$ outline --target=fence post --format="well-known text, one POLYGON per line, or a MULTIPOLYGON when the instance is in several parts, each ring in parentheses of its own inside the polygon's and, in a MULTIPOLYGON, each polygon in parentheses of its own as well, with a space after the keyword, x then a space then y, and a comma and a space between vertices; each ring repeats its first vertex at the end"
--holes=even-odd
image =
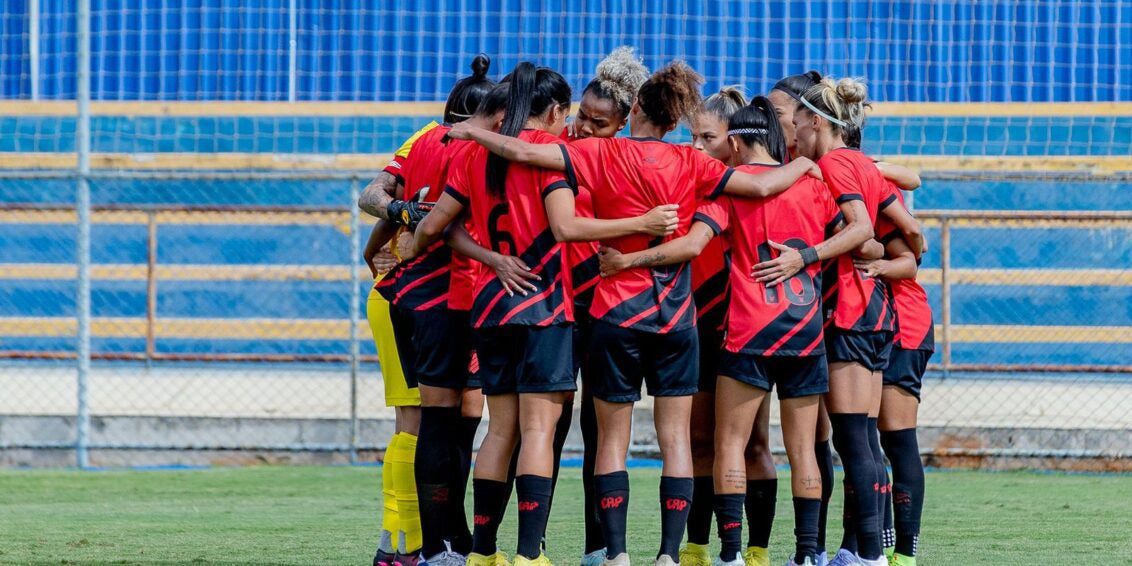
POLYGON ((951 309, 951 229, 949 216, 942 216, 941 221, 940 243, 941 255, 941 287, 942 331, 942 359, 943 373, 945 378, 949 377, 952 360, 951 309))
POLYGON ((290 0, 289 5, 288 47, 289 51, 288 62, 289 66, 288 71, 288 102, 295 102, 297 98, 297 22, 298 0, 290 0))
POLYGON ((157 213, 150 209, 147 213, 147 241, 146 302, 146 338, 145 349, 146 367, 150 369, 155 351, 155 328, 157 301, 157 278, 156 273, 158 249, 157 224, 157 213))
POLYGON ((357 452, 359 427, 358 416, 358 394, 359 348, 357 337, 360 315, 359 268, 357 259, 361 256, 359 218, 357 203, 359 196, 359 180, 355 176, 350 182, 349 220, 350 248, 349 262, 350 268, 350 303, 349 307, 350 319, 349 329, 350 385, 350 446, 349 457, 352 464, 357 462, 357 452))
POLYGON ((77 402, 76 431, 76 465, 81 468, 89 467, 88 451, 90 420, 89 395, 89 382, 91 351, 91 284, 90 280, 91 206, 89 181, 90 167, 90 11, 90 0, 78 0, 78 46, 77 103, 78 107, 77 136, 77 186, 76 205, 78 220, 77 255, 78 279, 76 302, 77 312, 77 402))

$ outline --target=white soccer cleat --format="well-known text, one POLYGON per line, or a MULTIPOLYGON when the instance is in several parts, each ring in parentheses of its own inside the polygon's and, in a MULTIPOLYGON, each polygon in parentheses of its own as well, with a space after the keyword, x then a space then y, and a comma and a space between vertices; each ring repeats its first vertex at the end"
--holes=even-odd
POLYGON ((817 557, 817 561, 815 566, 829 566, 829 561, 828 554, 824 549, 817 557))
POLYGON ((606 558, 606 549, 602 548, 583 555, 579 566, 602 566, 606 558))
POLYGON ((713 566, 745 566, 745 561, 741 553, 736 553, 735 558, 729 561, 724 561, 721 557, 717 556, 713 561, 713 566))
POLYGON ((882 554, 880 557, 874 560, 867 560, 857 555, 858 564, 864 566, 888 566, 888 562, 887 557, 882 554))
POLYGON ((606 557, 603 563, 603 566, 631 566, 630 558, 628 554, 624 552, 616 556, 611 559, 606 557))
POLYGON ((677 566, 680 564, 669 555, 662 555, 657 558, 655 562, 655 566, 677 566))
POLYGON ((828 561, 828 566, 858 566, 860 562, 859 558, 856 554, 845 549, 839 549, 837 553, 832 560, 828 561))
POLYGON ((816 566, 810 558, 806 558, 803 563, 797 563, 792 556, 792 558, 788 560, 785 566, 816 566))

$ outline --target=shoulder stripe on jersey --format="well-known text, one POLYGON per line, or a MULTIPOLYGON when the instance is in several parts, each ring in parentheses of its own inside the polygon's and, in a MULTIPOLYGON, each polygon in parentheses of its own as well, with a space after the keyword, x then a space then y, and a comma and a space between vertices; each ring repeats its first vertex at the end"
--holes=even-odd
POLYGON ((883 210, 897 200, 897 196, 895 194, 891 194, 880 204, 878 210, 883 210))
POLYGON ((459 202, 462 206, 467 207, 469 203, 469 199, 465 196, 459 193, 457 190, 450 186, 445 186, 444 194, 448 195, 459 202))
POLYGON ((708 196, 708 200, 714 200, 724 193, 725 188, 731 177, 734 174, 735 170, 731 168, 728 168, 720 180, 708 196))
POLYGON ((572 191, 575 196, 578 194, 577 188, 570 185, 564 180, 558 180, 543 188, 541 195, 544 200, 553 191, 561 189, 568 189, 572 191))
POLYGON ((564 175, 568 184, 576 190, 578 183, 573 165, 568 152, 566 144, 559 144, 560 149, 564 160, 564 175))
POLYGON ((848 194, 844 194, 836 198, 836 202, 839 204, 856 200, 864 201, 863 195, 855 193, 848 194))
POLYGON ((706 215, 699 212, 696 212, 693 217, 693 222, 701 222, 707 225, 714 233, 717 236, 721 235, 723 231, 721 227, 711 218, 706 215))

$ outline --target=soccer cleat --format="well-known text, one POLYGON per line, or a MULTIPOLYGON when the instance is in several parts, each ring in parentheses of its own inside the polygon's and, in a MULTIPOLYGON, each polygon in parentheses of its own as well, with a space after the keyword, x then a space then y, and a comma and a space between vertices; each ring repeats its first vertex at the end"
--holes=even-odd
POLYGON ((801 563, 796 562, 793 556, 784 566, 816 566, 812 560, 808 557, 801 563))
POLYGON ((391 566, 417 566, 420 561, 419 557, 417 553, 403 554, 398 553, 394 555, 394 560, 391 566))
POLYGON ((603 563, 606 557, 606 548, 602 548, 583 555, 579 566, 602 566, 603 563))
POLYGON ((828 566, 855 566, 860 564, 860 561, 857 555, 845 549, 839 549, 833 559, 828 562, 828 566))
POLYGON ((739 553, 736 553, 734 559, 729 561, 725 560, 720 557, 716 557, 713 562, 713 566, 744 566, 745 564, 743 556, 739 553))
POLYGON ((607 557, 603 562, 603 566, 631 566, 629 555, 626 553, 621 553, 611 559, 607 557))
POLYGON ((466 557, 453 551, 447 550, 433 556, 424 560, 418 561, 417 566, 466 566, 467 561, 466 557))
POLYGON ((498 552, 487 556, 473 552, 468 555, 466 561, 467 566, 512 566, 503 552, 498 552))
POLYGON ((516 555, 514 562, 514 566, 553 566, 552 562, 549 559, 543 552, 535 559, 530 559, 520 555, 516 555))
POLYGON ((378 548, 373 558, 372 565, 375 566, 393 566, 396 561, 396 554, 386 552, 378 548))
POLYGON ((894 546, 883 546, 883 552, 884 556, 889 563, 891 563, 895 552, 894 546))
POLYGON ((916 566, 916 558, 903 555, 895 552, 889 561, 889 566, 916 566))
POLYGON ((816 558, 816 562, 815 566, 828 566, 829 562, 828 553, 824 550, 819 554, 818 554, 816 558))
POLYGON ((883 554, 875 560, 867 560, 858 556, 857 557, 858 561, 857 564, 865 566, 888 566, 889 564, 887 559, 883 554))
POLYGON ((689 542, 685 547, 680 550, 679 557, 681 566, 711 566, 712 562, 711 553, 707 545, 703 545, 689 542))
POLYGON ((767 548, 753 546, 749 546, 743 554, 744 561, 746 566, 770 566, 769 552, 767 548))
POLYGON ((677 566, 680 564, 674 560, 671 556, 667 555, 660 555, 655 562, 655 566, 677 566))

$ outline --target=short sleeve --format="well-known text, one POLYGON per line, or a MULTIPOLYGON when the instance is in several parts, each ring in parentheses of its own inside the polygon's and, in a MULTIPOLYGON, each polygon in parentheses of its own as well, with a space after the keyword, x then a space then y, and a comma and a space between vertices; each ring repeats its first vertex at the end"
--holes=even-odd
POLYGON ((723 234, 729 228, 729 215, 730 201, 725 197, 707 201, 702 201, 698 207, 693 217, 693 222, 701 222, 707 225, 712 229, 716 236, 723 234))
POLYGON ((459 162, 453 162, 449 164, 445 181, 444 193, 461 203, 463 206, 467 207, 470 201, 469 195, 470 195, 469 177, 466 171, 468 163, 472 161, 471 159, 464 159, 459 162))
POLYGON ((692 156, 690 160, 693 168, 691 172, 695 185, 695 196, 697 200, 707 200, 714 199, 723 194, 724 189, 734 170, 719 160, 710 157, 705 153, 690 147, 686 147, 685 152, 692 156))
POLYGON ((853 200, 865 200, 858 179, 853 174, 851 165, 845 161, 841 160, 837 155, 829 155, 818 162, 823 177, 837 204, 839 204, 853 200))
POLYGON ((549 170, 540 170, 540 182, 541 196, 545 199, 551 192, 561 189, 568 189, 572 191, 575 196, 579 193, 576 185, 571 185, 567 182, 563 173, 549 170))
POLYGON ((898 201, 903 202, 902 196, 898 187, 892 182, 886 179, 884 190, 882 194, 882 200, 877 210, 883 210, 893 203, 898 201))
POLYGON ((603 146, 613 141, 600 138, 587 138, 569 143, 560 145, 565 163, 564 178, 572 187, 585 186, 596 193, 603 189, 601 181, 604 177, 601 173, 603 146))
MULTIPOLYGON (((818 192, 820 209, 824 211, 825 227, 825 237, 828 239, 834 235, 838 227, 844 220, 844 216, 839 207, 834 201, 832 195, 823 187, 818 192)), ((815 180, 814 183, 820 183, 815 180)))
MULTIPOLYGON (((435 121, 432 121, 417 131, 405 141, 395 153, 393 159, 385 170, 397 177, 398 181, 404 184, 406 179, 412 179, 410 172, 414 165, 414 161, 418 161, 422 159, 420 151, 414 160, 412 149, 420 138, 425 134, 439 126, 435 121)), ((428 156, 430 160, 432 156, 428 156)))

